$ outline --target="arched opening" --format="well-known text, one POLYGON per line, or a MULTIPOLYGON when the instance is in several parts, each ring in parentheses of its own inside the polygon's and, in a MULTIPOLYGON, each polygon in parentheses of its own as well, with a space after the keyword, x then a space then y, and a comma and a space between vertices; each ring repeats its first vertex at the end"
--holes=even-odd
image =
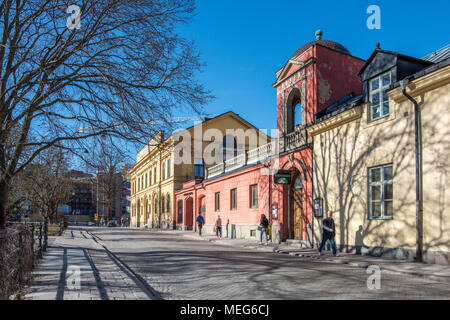
POLYGON ((148 202, 147 198, 145 198, 144 203, 144 225, 147 225, 148 223, 148 212, 149 214, 148 207, 148 202))
POLYGON ((158 212, 158 200, 157 196, 155 196, 153 202, 154 203, 153 208, 153 212, 155 224, 159 226, 160 220, 160 218, 158 212))
POLYGON ((139 228, 140 226, 141 206, 141 202, 139 199, 137 202, 136 210, 137 208, 136 223, 136 227, 139 228))
POLYGON ((177 224, 182 225, 183 223, 183 201, 181 200, 179 200, 177 204, 177 210, 178 214, 177 219, 177 224))
POLYGON ((198 202, 198 213, 201 213, 203 217, 205 220, 206 222, 206 197, 203 195, 199 197, 198 202))
POLYGON ((285 134, 289 134, 293 132, 298 130, 303 124, 305 120, 304 117, 304 111, 301 102, 301 96, 299 88, 294 88, 289 95, 286 106, 285 113, 286 122, 285 127, 285 134))

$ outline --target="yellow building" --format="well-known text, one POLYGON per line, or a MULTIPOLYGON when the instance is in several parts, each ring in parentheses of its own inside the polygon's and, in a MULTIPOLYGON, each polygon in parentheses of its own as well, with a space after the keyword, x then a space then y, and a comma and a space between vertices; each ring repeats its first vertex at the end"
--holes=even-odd
POLYGON ((164 137, 164 132, 159 132, 137 155, 137 162, 130 172, 131 176, 131 205, 130 226, 144 228, 162 228, 167 229, 176 228, 174 206, 174 192, 181 189, 184 183, 195 180, 199 182, 204 179, 206 169, 219 163, 226 159, 230 159, 245 151, 267 144, 270 140, 268 136, 243 119, 233 112, 228 112, 213 118, 206 118, 204 121, 182 131, 175 132, 168 137, 164 137))
MULTIPOLYGON (((363 95, 353 98, 318 115, 315 124, 308 128, 308 132, 313 135, 314 143, 313 163, 314 173, 314 199, 323 203, 323 217, 329 209, 333 211, 336 225, 336 242, 341 249, 364 254, 374 254, 412 260, 416 254, 416 186, 415 121, 414 104, 403 94, 400 81, 407 79, 406 92, 420 105, 423 154, 423 260, 431 263, 448 264, 450 257, 450 194, 449 190, 450 176, 450 58, 439 61, 416 59, 377 48, 360 72, 364 89, 363 95)), ((315 244, 321 240, 321 218, 316 220, 315 244)))

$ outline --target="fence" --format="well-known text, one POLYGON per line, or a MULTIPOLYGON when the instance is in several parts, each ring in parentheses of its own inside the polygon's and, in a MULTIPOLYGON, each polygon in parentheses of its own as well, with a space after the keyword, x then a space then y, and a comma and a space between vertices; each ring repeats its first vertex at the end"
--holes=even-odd
MULTIPOLYGON (((26 283, 30 276, 34 265, 37 260, 42 257, 42 252, 46 251, 48 244, 48 222, 26 223, 7 222, 7 228, 4 230, 0 230, 0 300, 5 300, 20 289, 22 285, 26 283)), ((59 235, 63 230, 63 224, 60 222, 59 235)))

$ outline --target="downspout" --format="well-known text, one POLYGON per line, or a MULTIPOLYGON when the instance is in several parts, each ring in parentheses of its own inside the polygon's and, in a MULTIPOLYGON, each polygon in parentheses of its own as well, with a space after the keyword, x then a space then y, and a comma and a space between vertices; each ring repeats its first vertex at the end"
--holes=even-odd
POLYGON ((406 87, 409 82, 409 79, 403 79, 400 83, 403 95, 414 104, 415 126, 415 148, 416 170, 416 251, 415 262, 423 262, 423 170, 422 161, 423 156, 422 151, 422 136, 421 115, 421 111, 418 102, 406 92, 406 87))

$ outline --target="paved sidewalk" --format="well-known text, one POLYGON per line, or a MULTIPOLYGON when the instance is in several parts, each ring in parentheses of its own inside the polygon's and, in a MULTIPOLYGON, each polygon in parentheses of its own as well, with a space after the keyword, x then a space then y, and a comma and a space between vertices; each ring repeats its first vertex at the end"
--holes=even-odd
POLYGON ((87 233, 69 229, 60 237, 56 237, 33 272, 31 283, 24 290, 24 300, 140 300, 149 298, 123 269, 123 267, 111 258, 104 248, 90 237, 87 233))
POLYGON ((209 241, 217 244, 243 248, 260 251, 273 252, 277 254, 286 254, 297 257, 300 259, 307 259, 313 261, 340 264, 344 264, 361 268, 366 268, 370 266, 379 266, 382 271, 398 274, 408 274, 420 277, 426 277, 435 280, 446 282, 450 284, 450 267, 441 265, 408 262, 404 260, 394 260, 364 255, 358 255, 347 253, 339 253, 338 257, 333 257, 331 253, 325 252, 321 255, 314 249, 304 249, 298 248, 284 244, 275 244, 269 243, 269 246, 261 245, 256 240, 242 239, 218 238, 219 237, 209 235, 200 237, 198 234, 187 231, 160 231, 169 233, 173 232, 180 233, 185 237, 198 240, 209 241))

